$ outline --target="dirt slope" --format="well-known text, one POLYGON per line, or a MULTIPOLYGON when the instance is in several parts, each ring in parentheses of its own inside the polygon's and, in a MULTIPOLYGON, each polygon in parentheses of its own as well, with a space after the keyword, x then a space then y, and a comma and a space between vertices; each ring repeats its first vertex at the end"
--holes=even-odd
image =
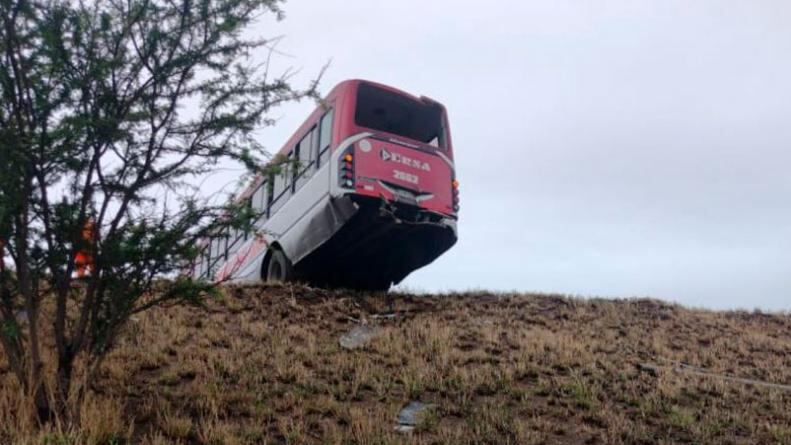
MULTIPOLYGON (((58 443, 311 444, 468 443, 509 444, 688 443, 791 444, 791 391, 676 370, 682 369, 791 385, 791 316, 697 311, 649 300, 579 300, 554 296, 471 294, 424 297, 408 295, 367 296, 297 287, 228 287, 223 298, 210 303, 208 309, 170 308, 149 312, 131 323, 123 342, 107 360, 95 393, 84 407, 84 428, 74 432, 25 433, 8 425, 0 427, 0 438, 7 442, 58 443), (395 433, 394 423, 401 408, 412 400, 432 404, 412 434, 395 433), (359 324, 375 325, 378 336, 360 350, 341 349, 339 337, 359 324)), ((11 379, 0 359, 0 384, 11 385, 11 379)), ((0 420, 13 421, 13 414, 6 413, 0 420)))

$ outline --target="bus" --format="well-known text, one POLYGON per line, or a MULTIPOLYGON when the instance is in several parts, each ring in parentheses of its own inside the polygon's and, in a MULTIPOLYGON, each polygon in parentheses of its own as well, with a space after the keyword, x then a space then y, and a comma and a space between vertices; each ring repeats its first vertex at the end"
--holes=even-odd
POLYGON ((363 80, 346 80, 335 86, 275 156, 284 162, 267 174, 259 174, 238 197, 260 215, 255 224, 255 234, 229 229, 206 240, 192 271, 194 278, 232 282, 270 282, 301 281, 323 287, 342 287, 367 290, 385 290, 401 281, 413 271, 430 263, 456 243, 459 206, 459 184, 455 172, 453 150, 446 109, 441 103, 424 96, 417 97, 389 86, 363 80))

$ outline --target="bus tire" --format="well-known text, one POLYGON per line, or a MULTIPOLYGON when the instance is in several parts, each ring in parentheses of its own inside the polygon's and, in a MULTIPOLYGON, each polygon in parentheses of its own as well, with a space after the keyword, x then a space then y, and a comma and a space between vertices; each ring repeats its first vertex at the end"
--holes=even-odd
POLYGON ((268 263, 266 271, 266 282, 288 282, 293 280, 294 273, 292 264, 283 251, 278 249, 274 249, 268 263))
POLYGON ((377 282, 370 286, 369 290, 375 292, 386 292, 390 289, 391 285, 391 282, 387 281, 388 282, 377 282))
POLYGON ((384 292, 388 291, 391 285, 391 280, 380 277, 372 277, 365 285, 366 290, 376 292, 384 292))

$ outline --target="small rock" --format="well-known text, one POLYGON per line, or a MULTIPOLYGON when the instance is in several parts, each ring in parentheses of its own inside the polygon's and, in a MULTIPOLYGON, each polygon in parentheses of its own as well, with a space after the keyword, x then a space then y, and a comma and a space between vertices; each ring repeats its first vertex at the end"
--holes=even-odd
POLYGON ((362 325, 356 327, 342 336, 339 341, 340 346, 348 350, 356 349, 365 345, 368 343, 379 334, 379 330, 374 327, 366 325, 362 325))

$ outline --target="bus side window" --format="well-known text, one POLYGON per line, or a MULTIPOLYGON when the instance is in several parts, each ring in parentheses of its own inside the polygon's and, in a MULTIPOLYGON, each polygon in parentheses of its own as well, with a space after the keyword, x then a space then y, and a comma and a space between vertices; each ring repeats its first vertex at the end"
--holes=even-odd
POLYGON ((198 262, 198 278, 200 279, 205 277, 208 266, 208 259, 206 253, 207 249, 204 247, 200 252, 197 260, 198 262))
MULTIPOLYGON (((255 211, 255 209, 253 206, 253 199, 252 195, 246 199, 246 206, 249 207, 245 210, 250 210, 255 211)), ((243 240, 247 240, 248 239, 250 235, 247 230, 243 230, 242 233, 243 240)))
POLYGON ((201 251, 199 260, 200 262, 199 274, 199 278, 202 279, 206 277, 208 269, 209 258, 208 257, 208 250, 205 246, 201 251))
POLYGON ((228 255, 229 257, 236 253, 241 245, 239 235, 239 231, 235 228, 229 227, 228 250, 228 255))
POLYGON ((231 240, 230 237, 229 228, 227 227, 222 230, 221 236, 221 245, 223 260, 227 260, 229 253, 231 240))
POLYGON ((295 164, 297 176, 295 183, 295 190, 299 189, 310 177, 314 170, 314 165, 316 149, 315 137, 316 131, 316 127, 314 126, 299 143, 296 150, 298 162, 295 164))
POLYGON ((253 209, 255 213, 260 215, 256 222, 263 223, 267 218, 267 213, 269 200, 267 194, 268 196, 268 185, 267 181, 263 181, 258 187, 253 194, 251 203, 253 209))
POLYGON ((271 207, 273 202, 274 192, 274 176, 271 172, 267 178, 266 184, 267 184, 266 190, 266 194, 267 202, 266 200, 267 214, 268 217, 272 215, 271 207))
POLYGON ((215 238, 211 238, 210 243, 210 256, 212 260, 212 263, 218 256, 218 245, 215 238))
POLYGON ((320 122, 319 132, 318 153, 319 151, 318 163, 317 161, 318 166, 323 165, 327 160, 329 156, 329 148, 331 144, 332 136, 333 109, 331 109, 325 113, 320 122))
POLYGON ((269 206, 271 199, 271 188, 268 180, 261 183, 261 192, 260 196, 261 200, 259 205, 260 205, 263 212, 262 216, 260 217, 259 221, 263 222, 268 218, 269 214, 269 206))
POLYGON ((263 196, 265 188, 263 182, 254 192, 252 196, 252 207, 254 211, 259 212, 265 208, 264 203, 263 196))
POLYGON ((270 215, 274 214, 284 203, 287 200, 290 193, 293 176, 291 165, 291 161, 293 160, 293 153, 289 153, 280 165, 277 166, 278 170, 278 173, 274 175, 273 194, 272 204, 270 210, 270 215))
POLYGON ((209 274, 210 278, 212 277, 219 267, 222 253, 221 252, 220 243, 221 237, 220 239, 219 234, 214 234, 211 240, 211 259, 210 263, 209 274))
POLYGON ((210 244, 207 243, 204 249, 203 262, 204 264, 202 277, 207 279, 210 278, 210 274, 211 258, 210 244))

